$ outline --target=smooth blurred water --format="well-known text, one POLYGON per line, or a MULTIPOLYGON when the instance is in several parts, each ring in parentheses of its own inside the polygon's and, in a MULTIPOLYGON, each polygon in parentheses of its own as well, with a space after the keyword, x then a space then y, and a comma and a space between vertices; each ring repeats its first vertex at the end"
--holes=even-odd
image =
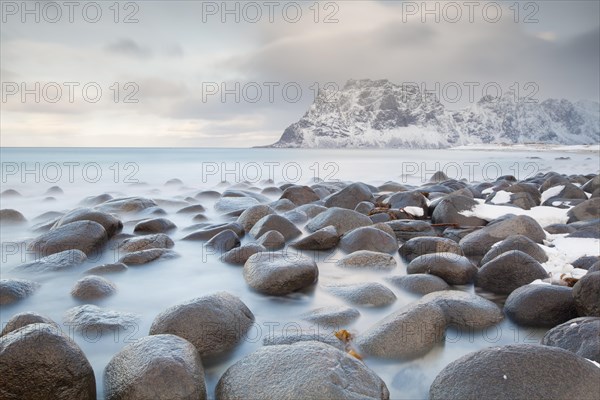
MULTIPOLYGON (((14 208, 23 213, 28 220, 26 225, 2 228, 2 258, 0 273, 2 278, 13 277, 12 268, 32 257, 22 246, 18 252, 8 251, 7 244, 23 242, 36 236, 29 228, 37 222, 36 216, 48 211, 64 212, 76 207, 84 197, 108 193, 116 197, 138 195, 156 199, 181 200, 204 189, 224 190, 223 180, 233 184, 244 182, 260 188, 271 185, 263 180, 309 184, 316 178, 361 181, 375 185, 391 180, 403 184, 417 185, 426 182, 436 170, 444 170, 450 177, 470 180, 493 180, 502 175, 515 175, 518 179, 552 170, 569 174, 598 172, 598 153, 475 151, 452 150, 317 150, 280 149, 24 149, 2 148, 0 152, 2 160, 2 190, 15 189, 22 197, 1 197, 1 208, 14 208), (185 185, 164 186, 165 181, 174 178, 181 179, 185 185), (52 185, 61 187, 65 194, 45 194, 52 185), (560 157, 571 157, 567 160, 555 160, 560 157)), ((313 308, 346 303, 322 288, 321 283, 380 282, 395 292, 398 299, 393 305, 381 308, 358 307, 361 317, 345 328, 357 334, 380 319, 417 298, 394 287, 384 280, 386 276, 406 273, 406 265, 395 255, 399 267, 389 272, 350 272, 336 267, 335 263, 342 255, 338 252, 317 254, 320 273, 318 285, 308 290, 279 298, 265 296, 249 290, 242 276, 242 268, 221 263, 215 255, 206 254, 201 243, 180 241, 186 233, 181 229, 193 224, 190 215, 176 214, 180 205, 162 205, 179 229, 170 235, 176 243, 174 248, 182 257, 130 268, 126 273, 107 276, 118 286, 118 293, 95 304, 111 309, 136 313, 141 316, 139 325, 129 332, 88 337, 79 333, 71 334, 87 355, 96 373, 99 393, 102 399, 102 372, 110 358, 129 341, 146 335, 155 316, 170 305, 223 289, 239 296, 256 315, 256 325, 245 341, 230 354, 218 360, 205 360, 209 397, 213 397, 215 384, 227 367, 262 344, 262 340, 272 329, 292 332, 300 327, 305 330, 317 329, 300 320, 299 315, 313 308)), ((481 348, 501 344, 538 342, 544 331, 519 328, 506 321, 483 332, 447 331, 447 340, 424 357, 409 362, 389 361, 367 358, 364 362, 384 379, 394 399, 425 398, 431 381, 445 365, 463 355, 481 348)), ((66 310, 81 303, 70 296, 70 288, 87 268, 119 259, 118 252, 107 250, 70 272, 28 277, 43 284, 31 298, 0 309, 0 320, 4 325, 14 314, 24 311, 35 311, 61 323, 66 310)), ((213 208, 214 201, 202 201, 212 222, 226 221, 213 208)), ((124 217, 124 233, 132 233, 137 217, 124 217)), ((247 234, 242 243, 252 240, 247 234)), ((472 286, 461 290, 473 291, 472 286)))

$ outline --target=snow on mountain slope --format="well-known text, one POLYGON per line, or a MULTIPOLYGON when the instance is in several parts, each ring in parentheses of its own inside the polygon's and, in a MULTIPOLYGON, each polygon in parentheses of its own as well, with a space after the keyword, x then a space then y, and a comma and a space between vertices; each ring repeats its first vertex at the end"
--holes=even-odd
POLYGON ((322 90, 304 116, 285 130, 280 140, 269 147, 340 148, 436 148, 485 143, 518 143, 587 144, 600 142, 600 105, 596 102, 586 101, 574 102, 551 99, 538 103, 519 101, 511 91, 499 99, 487 96, 468 109, 450 111, 431 93, 423 93, 416 87, 405 85, 396 85, 386 80, 367 80, 350 80, 340 91, 322 90))

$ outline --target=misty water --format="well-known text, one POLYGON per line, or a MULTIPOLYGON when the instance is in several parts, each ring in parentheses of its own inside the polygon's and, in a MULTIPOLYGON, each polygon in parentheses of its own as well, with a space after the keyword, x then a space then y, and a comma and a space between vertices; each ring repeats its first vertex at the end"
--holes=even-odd
MULTIPOLYGON (((83 303, 71 297, 70 289, 88 267, 117 261, 121 254, 109 247, 72 271, 42 275, 18 275, 10 270, 35 256, 25 250, 24 243, 37 235, 29 228, 45 220, 37 217, 49 211, 64 212, 76 208, 84 197, 108 193, 114 197, 141 196, 159 200, 182 200, 203 190, 213 189, 222 192, 226 188, 244 182, 259 189, 285 182, 311 184, 316 179, 361 181, 375 185, 390 181, 413 185, 426 183, 435 171, 442 170, 451 178, 473 181, 494 180, 502 175, 514 175, 518 180, 549 171, 571 174, 598 173, 598 153, 553 151, 381 150, 211 149, 4 149, 0 153, 2 157, 2 190, 15 189, 23 197, 2 197, 1 208, 13 208, 23 213, 29 222, 23 226, 2 226, 2 260, 0 270, 1 278, 24 277, 42 283, 40 289, 27 299, 1 308, 0 320, 3 325, 16 313, 33 310, 60 323, 66 310, 83 303), (59 186, 65 194, 45 194, 51 186, 59 186), (179 178, 185 185, 164 185, 167 180, 179 178)), ((363 272, 342 270, 334 265, 341 256, 339 252, 303 252, 319 261, 319 283, 309 290, 282 297, 270 297, 251 291, 243 280, 242 267, 223 264, 215 254, 208 254, 200 242, 181 241, 187 227, 193 224, 190 214, 175 214, 183 205, 164 201, 158 204, 179 228, 170 234, 181 257, 129 268, 126 273, 106 276, 118 287, 118 293, 94 304, 104 308, 139 314, 139 324, 124 331, 104 333, 100 336, 71 332, 66 325, 63 331, 72 337, 84 351, 95 371, 99 396, 103 398, 102 377, 104 368, 113 355, 129 342, 146 335, 155 316, 168 307, 221 289, 240 297, 256 316, 256 323, 246 339, 232 352, 218 359, 204 360, 209 397, 214 398, 214 388, 219 378, 230 365, 262 345, 262 339, 274 331, 291 333, 301 329, 308 334, 319 328, 300 320, 301 314, 317 307, 348 304, 324 290, 320 283, 380 282, 395 293, 397 300, 390 306, 378 308, 355 306, 362 315, 348 326, 339 327, 358 333, 417 298, 384 281, 385 276, 406 274, 406 265, 396 254, 397 268, 388 272, 363 272)), ((537 343, 545 331, 519 328, 506 320, 497 326, 478 332, 448 331, 444 342, 422 358, 405 362, 365 358, 364 362, 385 381, 393 399, 425 399, 430 384, 440 370, 450 362, 467 353, 489 346, 517 343, 537 343)), ((213 208, 214 201, 201 200, 212 223, 232 220, 218 214, 213 208)), ((140 216, 122 215, 125 233, 131 233, 140 216)), ((247 234, 241 244, 254 240, 247 234)), ((458 289, 473 292, 472 285, 458 289)))

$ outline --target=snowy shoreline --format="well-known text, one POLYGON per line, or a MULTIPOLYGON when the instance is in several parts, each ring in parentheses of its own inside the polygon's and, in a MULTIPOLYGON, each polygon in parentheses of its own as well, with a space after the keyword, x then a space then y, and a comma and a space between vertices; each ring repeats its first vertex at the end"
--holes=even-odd
POLYGON ((530 144, 475 144, 452 147, 448 150, 466 150, 489 151, 549 151, 560 151, 572 153, 596 153, 600 152, 600 144, 570 145, 558 145, 538 143, 532 143, 530 144))

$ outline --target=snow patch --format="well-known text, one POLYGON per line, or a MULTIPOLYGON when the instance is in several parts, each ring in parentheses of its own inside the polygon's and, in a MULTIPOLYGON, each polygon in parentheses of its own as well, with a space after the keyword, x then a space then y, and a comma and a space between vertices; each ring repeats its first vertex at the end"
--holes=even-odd
POLYGON ((501 190, 495 193, 495 195, 491 201, 491 203, 496 204, 505 204, 510 202, 512 193, 505 191, 501 190))
POLYGON ((424 215, 424 212, 422 208, 421 207, 411 206, 407 206, 409 207, 404 207, 403 210, 407 213, 414 216, 421 217, 424 215))
POLYGON ((553 207, 543 206, 534 207, 529 210, 524 210, 520 208, 516 207, 487 204, 478 204, 470 210, 461 211, 460 214, 467 217, 477 217, 489 221, 496 219, 509 214, 530 216, 534 219, 543 227, 554 224, 564 224, 569 220, 567 215, 568 209, 561 209, 553 207))
POLYGON ((543 192, 542 191, 541 198, 541 203, 543 203, 547 200, 551 198, 560 194, 560 192, 564 190, 565 186, 566 185, 559 185, 550 188, 543 192))

